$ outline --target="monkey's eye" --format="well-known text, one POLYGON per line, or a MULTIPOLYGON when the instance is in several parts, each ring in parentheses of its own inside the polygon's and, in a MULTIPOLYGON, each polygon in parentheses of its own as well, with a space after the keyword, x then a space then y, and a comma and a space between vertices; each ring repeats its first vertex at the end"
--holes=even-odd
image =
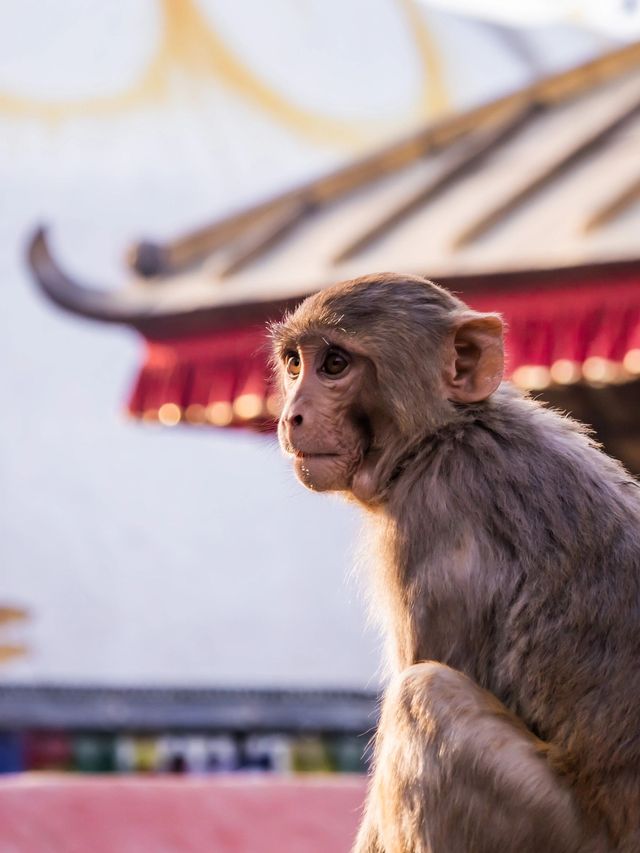
POLYGON ((288 376, 295 378, 299 375, 301 368, 301 364, 299 354, 293 350, 285 354, 285 365, 288 376))
POLYGON ((338 350, 334 349, 329 349, 322 364, 321 371, 330 376, 336 376, 342 373, 348 367, 349 362, 346 356, 338 350))

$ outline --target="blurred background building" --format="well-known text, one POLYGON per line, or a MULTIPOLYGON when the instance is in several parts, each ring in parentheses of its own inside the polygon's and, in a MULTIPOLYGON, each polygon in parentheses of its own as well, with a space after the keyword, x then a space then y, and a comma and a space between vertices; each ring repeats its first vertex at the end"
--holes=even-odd
POLYGON ((424 273, 462 293, 474 306, 503 311, 510 325, 510 370, 515 380, 595 425, 610 450, 639 472, 637 428, 640 362, 640 174, 638 117, 640 107, 640 17, 635 3, 489 3, 380 0, 373 2, 235 3, 218 0, 147 0, 133 4, 23 2, 0 4, 0 163, 4 202, 0 208, 2 399, 0 632, 0 768, 73 767, 81 769, 361 769, 380 679, 379 640, 365 619, 364 566, 353 572, 358 517, 340 501, 312 495, 296 485, 269 432, 274 411, 261 348, 263 322, 313 289, 350 275, 382 269, 424 273), (48 300, 34 287, 25 252, 39 222, 51 227, 31 245, 30 263, 48 300))

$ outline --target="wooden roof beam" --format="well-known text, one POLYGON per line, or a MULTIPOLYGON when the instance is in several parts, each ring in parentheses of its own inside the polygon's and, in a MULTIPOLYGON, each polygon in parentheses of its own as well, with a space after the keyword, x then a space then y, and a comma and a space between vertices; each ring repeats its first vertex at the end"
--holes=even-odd
POLYGON ((453 239, 453 248, 462 248, 484 235, 556 179, 566 173, 579 162, 605 143, 628 122, 640 113, 640 98, 627 106, 612 119, 584 138, 544 169, 522 185, 514 192, 464 229, 453 239))
POLYGON ((292 200, 289 204, 280 206, 267 218, 256 223, 245 237, 241 237, 237 244, 233 246, 230 258, 218 272, 221 278, 225 278, 241 270, 286 238, 312 211, 313 206, 304 199, 292 200))
POLYGON ((583 225, 583 231, 588 232, 594 230, 612 221, 622 214, 636 203, 640 202, 640 174, 632 182, 621 190, 619 190, 602 205, 595 210, 583 225))
POLYGON ((356 238, 346 245, 333 259, 334 264, 348 260, 391 231, 423 206, 435 199, 484 161, 491 154, 523 128, 539 111, 539 104, 526 104, 510 112, 508 117, 486 133, 478 134, 469 141, 461 144, 459 153, 449 165, 438 175, 429 177, 418 189, 356 238))
POLYGON ((289 198, 276 198, 232 214, 208 226, 196 230, 177 239, 163 243, 144 240, 132 246, 127 259, 130 266, 143 277, 150 277, 167 275, 188 267, 237 239, 283 209, 289 209, 289 198))

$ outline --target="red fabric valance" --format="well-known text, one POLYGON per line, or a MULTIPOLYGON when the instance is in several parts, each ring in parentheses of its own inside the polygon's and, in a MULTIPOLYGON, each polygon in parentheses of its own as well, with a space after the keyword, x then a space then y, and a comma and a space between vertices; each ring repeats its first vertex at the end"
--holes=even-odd
MULTIPOLYGON (((472 307, 481 311, 496 311, 502 314, 507 324, 507 373, 522 387, 542 388, 553 382, 568 383, 581 379, 602 383, 630 379, 640 375, 640 277, 621 281, 602 280, 563 288, 532 288, 526 291, 484 291, 465 299, 472 307)), ((252 427, 261 430, 273 429, 277 403, 268 364, 269 348, 264 326, 254 325, 185 338, 147 342, 146 358, 130 400, 129 410, 135 416, 172 425, 183 421, 194 424, 252 427)))
POLYGON ((148 420, 159 420, 166 425, 173 425, 183 420, 189 423, 222 426, 249 426, 259 429, 272 429, 277 410, 268 362, 270 351, 265 326, 233 328, 193 337, 147 342, 146 357, 129 402, 129 411, 135 416, 148 420))
POLYGON ((533 377, 537 374, 530 368, 543 368, 537 371, 539 388, 551 382, 574 381, 583 377, 588 380, 605 382, 628 378, 640 373, 640 278, 614 282, 605 280, 559 289, 541 289, 522 292, 483 292, 467 300, 471 306, 481 311, 499 311, 507 322, 507 342, 508 374, 514 378, 522 377, 521 385, 527 386, 527 374, 533 377), (549 373, 545 382, 545 370, 549 373))

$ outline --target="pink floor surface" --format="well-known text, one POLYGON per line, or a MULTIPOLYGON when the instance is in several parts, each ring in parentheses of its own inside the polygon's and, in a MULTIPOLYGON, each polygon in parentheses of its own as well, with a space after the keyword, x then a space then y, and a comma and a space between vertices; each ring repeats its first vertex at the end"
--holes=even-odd
POLYGON ((362 777, 315 777, 295 779, 242 776, 207 778, 131 778, 46 775, 5 776, 0 782, 0 853, 349 853, 361 815, 366 783, 362 777))

